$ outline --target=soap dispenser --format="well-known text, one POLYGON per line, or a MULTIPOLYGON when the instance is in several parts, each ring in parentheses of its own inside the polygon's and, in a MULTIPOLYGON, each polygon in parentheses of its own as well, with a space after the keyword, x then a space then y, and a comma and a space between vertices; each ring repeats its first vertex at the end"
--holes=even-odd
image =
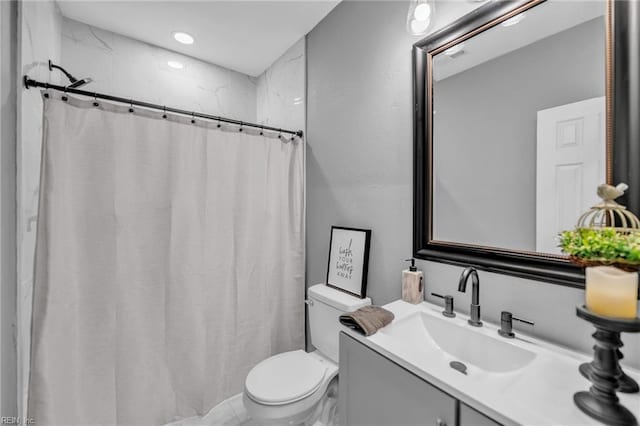
POLYGON ((423 272, 418 270, 415 264, 415 258, 404 260, 412 262, 410 268, 402 271, 402 300, 413 304, 417 304, 423 302, 423 272))

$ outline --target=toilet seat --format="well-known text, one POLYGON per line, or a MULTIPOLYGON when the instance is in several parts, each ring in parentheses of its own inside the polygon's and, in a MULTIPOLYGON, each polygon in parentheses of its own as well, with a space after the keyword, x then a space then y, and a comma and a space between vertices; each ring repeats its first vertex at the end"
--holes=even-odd
POLYGON ((250 398, 263 405, 280 405, 289 404, 304 399, 318 390, 323 383, 327 372, 327 365, 309 354, 302 350, 296 350, 279 354, 262 361, 249 372, 245 384, 245 391, 250 398))

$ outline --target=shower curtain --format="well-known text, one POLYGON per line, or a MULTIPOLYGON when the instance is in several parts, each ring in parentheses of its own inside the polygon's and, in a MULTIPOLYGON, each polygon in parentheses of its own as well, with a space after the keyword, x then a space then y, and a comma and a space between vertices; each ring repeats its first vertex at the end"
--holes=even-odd
POLYGON ((194 125, 188 118, 141 110, 102 102, 87 101, 49 92, 45 102, 41 194, 37 240, 30 383, 28 412, 38 425, 159 425, 177 418, 204 414, 218 402, 242 390, 246 374, 258 361, 278 352, 304 347, 304 227, 303 142, 297 138, 258 135, 250 130, 198 119, 194 125))

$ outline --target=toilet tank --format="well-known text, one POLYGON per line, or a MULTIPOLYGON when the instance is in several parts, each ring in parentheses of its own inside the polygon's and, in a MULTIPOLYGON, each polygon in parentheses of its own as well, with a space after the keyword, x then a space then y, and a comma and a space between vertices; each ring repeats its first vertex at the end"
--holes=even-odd
POLYGON ((338 317, 347 312, 351 312, 363 307, 371 304, 371 298, 367 298, 361 299, 346 293, 327 286, 324 284, 318 284, 308 288, 308 310, 311 342, 323 355, 337 363, 338 361, 338 351, 339 331, 346 328, 339 323, 338 317))

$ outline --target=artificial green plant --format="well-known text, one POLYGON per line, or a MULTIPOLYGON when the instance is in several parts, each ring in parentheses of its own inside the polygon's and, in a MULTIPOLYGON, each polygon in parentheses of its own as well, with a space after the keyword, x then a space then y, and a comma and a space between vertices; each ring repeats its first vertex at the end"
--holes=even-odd
POLYGON ((574 230, 562 232, 559 237, 559 245, 564 253, 576 260, 586 264, 616 264, 632 266, 640 266, 640 232, 630 232, 626 233, 618 232, 612 228, 578 228, 574 230))

